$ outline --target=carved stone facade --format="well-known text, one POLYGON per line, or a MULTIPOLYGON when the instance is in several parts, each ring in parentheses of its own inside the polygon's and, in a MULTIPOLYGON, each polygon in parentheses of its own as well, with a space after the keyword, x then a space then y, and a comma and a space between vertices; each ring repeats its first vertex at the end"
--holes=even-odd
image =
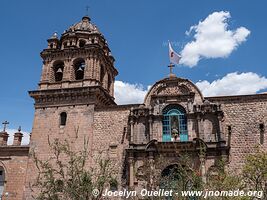
MULTIPOLYGON (((180 156, 184 152, 190 153, 192 157, 192 163, 196 169, 203 169, 201 172, 204 180, 207 172, 206 163, 214 163, 216 159, 224 158, 228 158, 229 152, 229 147, 226 143, 222 126, 222 122, 224 115, 220 104, 212 103, 204 99, 201 93, 193 83, 186 79, 172 77, 161 80, 152 86, 145 99, 143 104, 136 108, 132 108, 129 116, 130 132, 129 146, 126 150, 130 158, 129 165, 133 168, 132 172, 142 168, 147 159, 158 160, 159 157, 164 158, 164 162, 165 166, 160 165, 156 162, 152 162, 153 164, 152 168, 164 168, 176 162, 179 162, 180 156), (174 107, 182 107, 185 113, 187 119, 186 123, 188 136, 186 140, 181 141, 178 136, 172 140, 164 140, 164 109, 171 106, 174 107), (206 152, 204 161, 198 156, 203 144, 206 152)), ((137 189, 144 186, 142 180, 138 178, 135 173, 129 175, 129 187, 137 189)))
POLYGON ((32 192, 28 185, 33 182, 37 175, 37 169, 28 151, 34 150, 37 156, 45 160, 52 156, 48 146, 48 139, 75 140, 72 147, 77 150, 83 145, 85 136, 89 141, 89 151, 90 161, 88 165, 92 165, 91 158, 101 152, 105 152, 116 165, 116 170, 119 186, 137 190, 152 182, 154 176, 160 176, 164 169, 180 161, 181 157, 185 152, 189 154, 192 161, 192 167, 199 171, 204 181, 209 170, 217 161, 222 158, 228 161, 229 169, 239 172, 243 164, 245 156, 255 150, 254 146, 259 145, 262 149, 267 149, 265 125, 267 121, 267 94, 261 94, 240 96, 204 97, 196 86, 189 80, 173 76, 160 80, 153 85, 146 96, 143 104, 123 105, 117 105, 114 101, 114 85, 115 77, 118 73, 114 65, 114 61, 107 43, 104 37, 87 15, 81 21, 73 25, 62 34, 59 39, 55 33, 48 41, 48 47, 41 52, 43 63, 42 73, 38 89, 29 93, 35 101, 35 112, 30 146, 20 146, 21 135, 17 134, 13 146, 6 146, 7 133, 0 133, 0 170, 5 172, 4 192, 13 193, 7 200, 31 200, 32 192), (159 173, 148 179, 144 178, 144 167, 157 168, 159 173), (164 158, 163 162, 158 163, 158 158, 164 158), (205 148, 205 154, 199 153, 205 148))

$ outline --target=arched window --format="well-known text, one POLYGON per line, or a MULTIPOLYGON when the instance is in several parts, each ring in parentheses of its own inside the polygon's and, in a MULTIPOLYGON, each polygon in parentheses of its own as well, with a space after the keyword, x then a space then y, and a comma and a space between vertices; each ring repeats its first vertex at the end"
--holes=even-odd
POLYGON ((85 62, 83 59, 79 59, 75 61, 74 64, 75 76, 75 80, 80 80, 84 79, 85 62))
POLYGON ((163 142, 174 141, 179 141, 183 142, 184 141, 188 141, 188 140, 187 119, 185 114, 185 110, 181 107, 176 105, 168 105, 163 111, 163 142))
POLYGON ((103 81, 105 73, 104 67, 102 64, 100 67, 100 81, 103 85, 103 81))
POLYGON ((79 47, 81 48, 85 46, 86 42, 84 40, 80 40, 79 43, 79 47))
POLYGON ((60 126, 65 126, 66 125, 67 117, 67 113, 66 112, 62 112, 60 115, 60 126))
POLYGON ((5 173, 4 168, 0 166, 0 199, 2 196, 4 191, 5 179, 5 173))
MULTIPOLYGON (((179 172, 178 166, 177 164, 173 164, 173 165, 168 166, 161 172, 160 187, 162 189, 171 190, 178 189, 176 188, 182 181, 181 174, 179 172)), ((169 197, 165 199, 174 199, 171 197, 169 197)))
POLYGON ((63 77, 64 66, 64 62, 62 61, 55 61, 53 65, 54 71, 54 77, 56 82, 58 82, 62 81, 63 77))
POLYGON ((67 47, 67 43, 66 40, 63 44, 63 48, 66 48, 67 47))

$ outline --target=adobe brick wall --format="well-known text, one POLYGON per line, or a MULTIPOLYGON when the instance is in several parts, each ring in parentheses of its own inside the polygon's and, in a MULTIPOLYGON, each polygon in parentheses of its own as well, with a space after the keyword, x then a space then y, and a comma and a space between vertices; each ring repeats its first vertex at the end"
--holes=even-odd
POLYGON ((236 172, 240 172, 244 163, 245 157, 249 154, 255 152, 255 147, 258 146, 263 149, 267 151, 267 137, 266 133, 267 117, 267 94, 260 94, 258 95, 246 95, 242 96, 222 97, 216 97, 206 98, 210 101, 220 103, 224 114, 225 119, 223 123, 224 132, 226 137, 226 141, 229 141, 228 130, 227 126, 231 126, 232 130, 230 146, 231 146, 230 153, 230 157, 229 170, 236 172), (261 123, 265 123, 264 142, 261 146, 260 142, 260 133, 259 124, 261 123))

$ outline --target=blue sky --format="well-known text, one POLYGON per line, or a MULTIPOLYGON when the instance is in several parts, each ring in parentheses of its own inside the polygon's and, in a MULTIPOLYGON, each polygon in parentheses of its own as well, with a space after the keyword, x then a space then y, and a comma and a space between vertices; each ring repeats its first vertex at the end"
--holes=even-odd
MULTIPOLYGON (((47 45, 46 39, 56 31, 60 34, 71 25, 79 21, 86 12, 85 6, 90 5, 89 14, 93 22, 97 25, 108 41, 111 50, 116 60, 116 66, 119 72, 117 79, 139 91, 146 92, 146 87, 168 75, 168 48, 166 44, 168 40, 173 41, 173 48, 180 53, 188 43, 194 41, 195 30, 189 35, 184 34, 191 26, 198 25, 199 21, 203 21, 214 12, 227 11, 232 16, 227 19, 228 29, 234 31, 240 27, 246 28, 250 33, 237 47, 226 56, 216 56, 219 58, 202 58, 193 68, 184 65, 178 66, 175 70, 176 75, 190 79, 194 82, 203 81, 198 86, 211 88, 211 83, 214 82, 213 86, 217 88, 226 82, 235 79, 238 75, 245 82, 249 80, 250 85, 261 83, 262 87, 252 90, 251 93, 266 91, 267 64, 266 55, 266 44, 267 28, 264 20, 267 19, 266 5, 265 1, 250 1, 238 0, 232 1, 226 0, 222 1, 206 0, 176 0, 158 1, 148 0, 144 1, 138 0, 133 1, 127 0, 81 0, 77 1, 63 0, 47 0, 43 1, 29 0, 25 1, 13 0, 2 0, 0 4, 1 42, 0 52, 1 58, 0 111, 0 121, 8 120, 11 128, 17 128, 20 124, 23 130, 30 132, 34 113, 33 101, 28 95, 27 91, 36 89, 40 77, 42 62, 39 54, 47 45), (144 88, 135 85, 133 84, 142 84, 144 88)), ((215 91, 207 94, 219 94, 215 91)), ((238 83, 238 87, 243 84, 238 83)))

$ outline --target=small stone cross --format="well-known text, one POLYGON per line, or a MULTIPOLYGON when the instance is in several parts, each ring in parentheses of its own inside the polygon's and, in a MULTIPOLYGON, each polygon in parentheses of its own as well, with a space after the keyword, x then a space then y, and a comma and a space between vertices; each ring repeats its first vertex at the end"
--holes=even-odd
POLYGON ((6 130, 6 128, 9 123, 8 121, 4 121, 2 124, 4 125, 3 130, 4 133, 6 130))
POLYGON ((168 66, 170 69, 170 77, 173 76, 173 71, 172 71, 175 66, 174 64, 170 63, 170 65, 168 66))

